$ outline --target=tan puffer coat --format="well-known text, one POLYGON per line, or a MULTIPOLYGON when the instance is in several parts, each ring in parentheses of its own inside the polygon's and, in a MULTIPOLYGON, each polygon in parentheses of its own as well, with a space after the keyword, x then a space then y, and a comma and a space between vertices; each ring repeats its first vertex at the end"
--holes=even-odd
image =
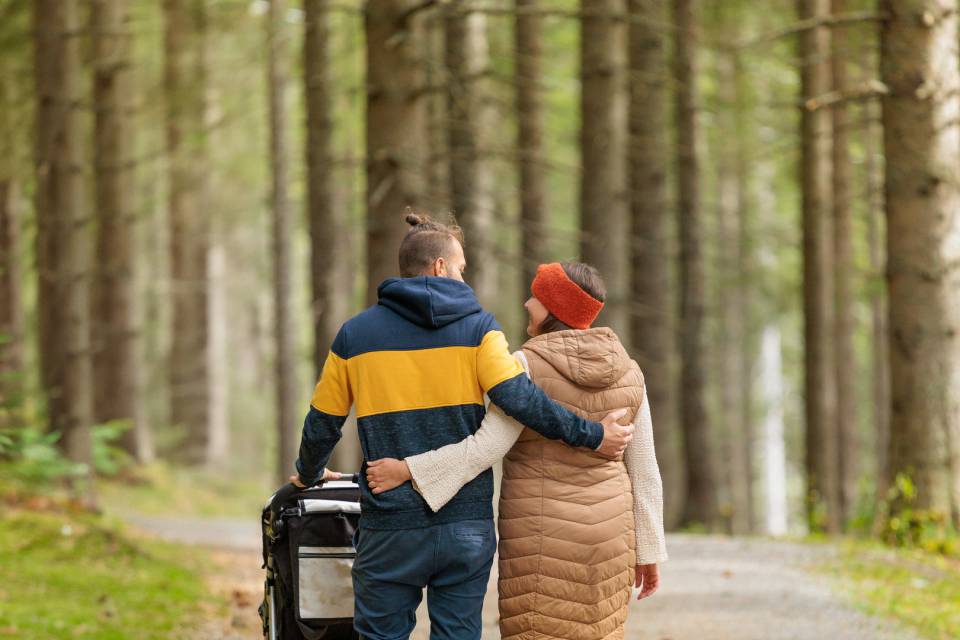
MULTIPOLYGON (((500 502, 499 590, 502 638, 521 640, 546 639, 591 640, 622 638, 633 579, 635 538, 631 486, 623 461, 610 461, 587 449, 575 449, 525 428, 503 463, 504 477, 500 502)), ((614 332, 606 328, 553 332, 533 338, 523 346, 532 379, 554 400, 585 418, 599 421, 609 412, 623 407, 630 411, 620 422, 631 423, 644 400, 644 380, 638 365, 630 359, 614 332)))

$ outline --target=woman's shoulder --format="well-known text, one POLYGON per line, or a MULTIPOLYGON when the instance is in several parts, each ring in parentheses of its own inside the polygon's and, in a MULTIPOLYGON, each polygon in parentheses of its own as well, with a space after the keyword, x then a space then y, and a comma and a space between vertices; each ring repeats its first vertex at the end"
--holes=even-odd
POLYGON ((522 348, 513 352, 513 356, 521 365, 524 369, 529 376, 530 370, 529 363, 525 354, 522 348))

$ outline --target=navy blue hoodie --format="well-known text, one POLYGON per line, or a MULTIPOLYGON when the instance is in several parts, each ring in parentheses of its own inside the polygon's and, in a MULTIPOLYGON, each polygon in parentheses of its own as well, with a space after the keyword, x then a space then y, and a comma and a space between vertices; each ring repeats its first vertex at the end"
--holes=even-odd
MULTIPOLYGON (((336 335, 304 423, 297 469, 303 482, 316 482, 328 460, 352 405, 356 406, 360 439, 365 461, 388 457, 400 459, 462 440, 477 431, 484 416, 484 392, 509 415, 549 438, 560 439, 573 446, 599 447, 603 436, 603 426, 580 418, 556 404, 531 382, 509 351, 504 335, 492 315, 483 311, 468 284, 444 277, 421 277, 385 280, 378 289, 379 303, 347 321, 336 335)), ((375 496, 365 482, 366 462, 361 469, 362 526, 373 529, 405 529, 469 519, 492 518, 493 473, 488 470, 463 487, 454 499, 434 514, 409 483, 375 496)))

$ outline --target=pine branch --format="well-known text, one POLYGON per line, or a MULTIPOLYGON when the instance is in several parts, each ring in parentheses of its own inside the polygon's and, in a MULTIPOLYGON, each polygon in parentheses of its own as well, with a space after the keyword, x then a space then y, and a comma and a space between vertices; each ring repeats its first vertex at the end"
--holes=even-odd
POLYGON ((810 98, 804 101, 803 108, 808 111, 814 111, 840 104, 845 104, 870 99, 889 94, 889 89, 882 81, 871 79, 850 87, 843 91, 836 90, 810 98))
POLYGON ((732 49, 743 49, 771 42, 812 29, 822 26, 837 26, 860 22, 882 21, 887 18, 887 14, 868 11, 861 11, 834 15, 819 16, 799 21, 783 29, 746 40, 734 45, 732 49))

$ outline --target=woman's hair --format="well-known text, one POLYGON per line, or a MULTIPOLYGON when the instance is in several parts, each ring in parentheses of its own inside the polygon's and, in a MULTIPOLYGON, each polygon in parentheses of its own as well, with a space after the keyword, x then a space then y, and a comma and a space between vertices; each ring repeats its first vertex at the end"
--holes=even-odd
POLYGON ((448 257, 451 247, 451 240, 464 244, 463 230, 453 222, 445 224, 433 220, 428 214, 409 211, 403 217, 410 227, 401 243, 399 251, 399 269, 402 277, 413 277, 421 274, 440 257, 448 257))
MULTIPOLYGON (((597 301, 604 302, 606 297, 606 286, 598 270, 591 265, 577 262, 564 262, 559 264, 569 279, 597 301)), ((550 312, 540 326, 540 333, 546 333, 571 329, 573 328, 558 319, 550 312)))

